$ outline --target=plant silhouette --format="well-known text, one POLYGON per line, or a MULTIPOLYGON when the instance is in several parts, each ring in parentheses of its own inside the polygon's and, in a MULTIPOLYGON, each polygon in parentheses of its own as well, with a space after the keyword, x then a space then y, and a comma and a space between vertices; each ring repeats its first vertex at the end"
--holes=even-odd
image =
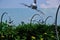
POLYGON ((56 13, 55 22, 55 27, 56 35, 56 39, 59 40, 59 38, 57 28, 57 18, 60 7, 60 5, 59 5, 56 13))

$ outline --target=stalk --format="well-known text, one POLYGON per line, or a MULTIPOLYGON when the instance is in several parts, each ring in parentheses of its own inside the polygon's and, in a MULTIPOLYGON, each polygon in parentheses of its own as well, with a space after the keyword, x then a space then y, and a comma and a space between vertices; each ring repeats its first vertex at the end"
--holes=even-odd
POLYGON ((40 24, 41 18, 39 21, 35 20, 32 21, 34 22, 38 22, 36 23, 40 24))
POLYGON ((46 21, 51 17, 53 16, 49 16, 45 19, 44 23, 46 24, 46 21))
POLYGON ((2 28, 2 21, 5 14, 7 14, 5 11, 1 16, 1 27, 0 31, 2 28))
POLYGON ((55 25, 56 37, 57 37, 56 40, 59 40, 58 32, 57 27, 57 18, 60 6, 59 4, 56 14, 55 21, 55 25))
POLYGON ((36 15, 41 16, 38 14, 34 14, 31 19, 30 22, 30 27, 32 23, 32 20, 36 15))

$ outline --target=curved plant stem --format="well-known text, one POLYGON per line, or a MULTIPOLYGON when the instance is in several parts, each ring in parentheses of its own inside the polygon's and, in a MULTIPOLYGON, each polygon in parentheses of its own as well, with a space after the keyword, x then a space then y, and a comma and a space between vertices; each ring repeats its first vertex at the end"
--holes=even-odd
POLYGON ((59 6, 56 13, 55 21, 55 25, 56 37, 57 37, 56 40, 59 40, 58 32, 57 27, 57 18, 60 6, 59 4, 59 6))
POLYGON ((38 14, 34 14, 31 19, 30 22, 30 26, 32 24, 32 20, 36 15, 41 16, 38 14))
POLYGON ((49 16, 45 19, 44 23, 46 24, 46 21, 51 17, 53 16, 49 16))
POLYGON ((38 22, 36 23, 40 24, 41 18, 39 21, 35 20, 32 21, 34 22, 38 22))
POLYGON ((5 14, 7 14, 5 11, 1 16, 1 30, 2 28, 2 21, 5 14))

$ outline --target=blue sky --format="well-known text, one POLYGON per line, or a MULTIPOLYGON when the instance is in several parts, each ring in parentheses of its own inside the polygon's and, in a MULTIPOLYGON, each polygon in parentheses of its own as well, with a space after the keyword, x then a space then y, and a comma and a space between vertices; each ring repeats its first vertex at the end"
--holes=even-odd
MULTIPOLYGON (((33 2, 33 0, 0 0, 0 8, 20 8, 25 6, 20 5, 20 3, 32 4, 33 2)), ((60 3, 60 1, 58 0, 37 0, 37 4, 39 8, 48 8, 57 7, 60 3)))
MULTIPOLYGON (((9 18, 8 17, 9 15, 12 19, 13 21, 14 19, 14 24, 18 24, 22 22, 20 21, 24 21, 26 23, 30 22, 30 20, 32 16, 33 15, 39 12, 36 12, 38 11, 33 10, 22 5, 20 5, 20 3, 24 3, 29 5, 33 3, 33 0, 0 0, 0 16, 1 16, 3 12, 7 12, 9 14, 4 16, 6 17, 3 18, 3 22, 4 21, 9 18)), ((51 17, 47 22, 47 23, 51 23, 52 24, 54 22, 55 16, 56 11, 59 4, 60 4, 59 0, 37 0, 37 5, 39 10, 43 11, 45 14, 46 15, 43 15, 39 13, 41 16, 41 18, 42 16, 44 20, 47 16, 53 16, 52 20, 51 17), (54 2, 54 3, 53 4, 53 2, 54 2)), ((60 24, 60 18, 59 20, 60 15, 59 17, 60 14, 58 16, 58 24, 60 24)), ((37 15, 34 19, 40 19, 37 15)), ((60 11, 58 12, 60 13, 60 11)))
MULTIPOLYGON (((0 5, 0 8, 18 8, 25 7, 19 4, 22 3, 30 4, 34 1, 32 0, 1 0, 0 3, 1 7, 0 5)), ((40 0, 42 1, 38 0, 39 3, 44 2, 46 1, 40 0)))

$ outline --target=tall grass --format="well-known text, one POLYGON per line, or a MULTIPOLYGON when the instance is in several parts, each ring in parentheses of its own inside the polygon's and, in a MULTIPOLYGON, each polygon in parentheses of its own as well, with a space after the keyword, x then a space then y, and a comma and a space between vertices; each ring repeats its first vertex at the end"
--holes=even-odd
POLYGON ((56 14, 55 21, 55 25, 56 37, 57 37, 56 40, 60 40, 59 39, 57 28, 57 18, 60 6, 59 4, 56 14))
POLYGON ((2 21, 5 14, 9 14, 6 12, 4 12, 1 16, 1 26, 0 31, 2 28, 2 21))

